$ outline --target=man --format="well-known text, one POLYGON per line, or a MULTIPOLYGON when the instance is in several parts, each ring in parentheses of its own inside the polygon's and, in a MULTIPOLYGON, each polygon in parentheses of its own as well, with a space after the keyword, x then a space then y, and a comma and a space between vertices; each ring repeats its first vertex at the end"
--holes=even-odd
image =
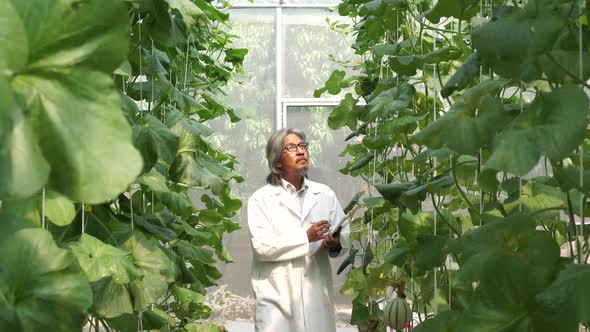
POLYGON ((306 175, 308 168, 308 145, 302 132, 294 129, 283 129, 274 133, 267 143, 266 154, 269 167, 271 172, 267 178, 268 184, 254 193, 248 203, 248 223, 254 256, 252 267, 252 283, 256 298, 255 328, 257 332, 336 332, 335 322, 332 277, 329 258, 340 255, 344 248, 349 248, 349 225, 345 224, 337 229, 332 228, 345 217, 334 192, 325 185, 308 180, 306 175))

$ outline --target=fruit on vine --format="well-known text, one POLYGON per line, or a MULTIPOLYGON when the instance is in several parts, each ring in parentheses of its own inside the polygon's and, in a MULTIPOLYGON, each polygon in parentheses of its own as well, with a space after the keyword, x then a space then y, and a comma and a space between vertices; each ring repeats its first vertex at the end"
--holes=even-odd
POLYGON ((403 298, 397 297, 390 302, 385 306, 384 312, 384 322, 391 328, 397 331, 403 331, 404 327, 411 321, 412 316, 412 312, 410 306, 403 298))

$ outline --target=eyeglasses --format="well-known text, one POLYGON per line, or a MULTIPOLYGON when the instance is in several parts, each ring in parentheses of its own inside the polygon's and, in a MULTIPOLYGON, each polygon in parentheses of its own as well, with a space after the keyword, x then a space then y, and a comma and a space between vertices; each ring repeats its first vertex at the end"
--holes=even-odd
POLYGON ((303 151, 307 151, 309 144, 308 142, 301 142, 297 144, 289 144, 284 147, 284 151, 286 151, 290 153, 295 153, 297 150, 297 148, 301 148, 303 151))

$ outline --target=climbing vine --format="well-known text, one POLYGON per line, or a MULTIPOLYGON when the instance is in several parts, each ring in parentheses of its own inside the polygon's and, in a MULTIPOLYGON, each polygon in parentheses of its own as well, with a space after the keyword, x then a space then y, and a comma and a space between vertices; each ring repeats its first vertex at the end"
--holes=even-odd
POLYGON ((72 331, 87 323, 93 329, 128 331, 163 329, 170 331, 216 331, 214 324, 197 323, 211 314, 204 302, 205 291, 223 275, 215 266, 217 261, 233 261, 221 242, 225 233, 240 229, 231 219, 242 204, 230 194, 229 182, 244 180, 234 171, 235 157, 215 148, 207 139, 213 134, 206 121, 227 115, 234 123, 240 118, 223 96, 222 88, 239 70, 247 50, 231 47, 233 36, 226 32, 229 15, 202 0, 15 1, 1 0, 0 18, 4 23, 0 39, 5 46, 0 55, 0 246, 4 251, 0 273, 0 329, 14 331, 72 331))
POLYGON ((587 81, 590 76, 588 46, 587 4, 580 1, 531 0, 527 1, 429 1, 345 0, 337 6, 338 13, 355 21, 351 28, 357 39, 352 47, 362 58, 359 73, 347 76, 344 71, 335 70, 323 88, 316 90, 316 97, 324 93, 337 94, 344 88, 354 88, 331 113, 327 124, 334 129, 346 127, 352 132, 347 139, 357 138, 361 143, 351 144, 342 152, 355 158, 340 172, 363 178, 373 190, 358 194, 352 204, 365 211, 350 222, 355 247, 338 271, 349 273, 341 292, 353 298, 352 322, 363 331, 385 331, 382 308, 402 285, 414 313, 416 331, 577 331, 579 324, 589 324, 588 300, 579 295, 587 292, 590 279, 587 217, 588 170, 588 112, 587 81))

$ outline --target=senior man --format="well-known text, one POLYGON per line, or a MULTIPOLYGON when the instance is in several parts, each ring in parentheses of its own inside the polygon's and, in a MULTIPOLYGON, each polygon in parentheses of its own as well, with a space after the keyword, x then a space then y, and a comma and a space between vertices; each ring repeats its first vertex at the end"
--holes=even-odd
POLYGON ((295 129, 281 129, 271 136, 265 149, 270 173, 267 178, 267 184, 252 195, 248 202, 248 224, 254 256, 252 267, 252 285, 256 297, 255 316, 255 327, 257 332, 335 332, 333 285, 330 258, 342 254, 343 248, 349 248, 349 227, 347 223, 338 227, 344 219, 345 215, 333 191, 327 186, 308 179, 308 144, 304 133, 295 129))

